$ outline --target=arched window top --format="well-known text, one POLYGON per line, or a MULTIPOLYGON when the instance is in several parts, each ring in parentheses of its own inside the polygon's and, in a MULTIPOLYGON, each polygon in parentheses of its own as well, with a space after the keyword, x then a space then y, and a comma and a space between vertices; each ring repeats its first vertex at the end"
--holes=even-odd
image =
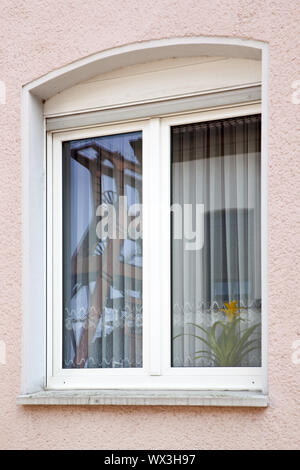
POLYGON ((264 42, 237 38, 219 37, 188 37, 186 38, 176 38, 156 40, 132 44, 111 49, 100 52, 74 62, 49 73, 29 83, 24 86, 24 92, 30 92, 42 100, 46 100, 58 93, 74 85, 91 78, 100 73, 104 73, 124 67, 168 58, 210 56, 217 56, 248 59, 258 60, 267 59, 266 55, 268 45, 264 42))
POLYGON ((215 56, 205 56, 173 58, 133 65, 97 75, 88 80, 83 81, 55 95, 47 100, 44 105, 44 115, 48 117, 112 108, 119 106, 131 106, 137 103, 148 103, 180 98, 207 93, 218 92, 225 90, 236 89, 260 85, 261 81, 261 62, 257 60, 233 57, 215 56))

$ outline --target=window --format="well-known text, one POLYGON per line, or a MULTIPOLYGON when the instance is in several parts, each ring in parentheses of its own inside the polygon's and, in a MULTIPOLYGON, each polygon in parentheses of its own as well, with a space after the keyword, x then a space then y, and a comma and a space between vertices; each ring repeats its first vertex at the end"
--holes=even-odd
POLYGON ((135 237, 133 231, 140 228, 133 219, 132 209, 142 207, 142 132, 132 132, 124 134, 114 135, 64 142, 62 155, 63 173, 63 317, 63 368, 141 368, 143 364, 142 343, 142 237, 135 237))
POLYGON ((171 127, 172 205, 178 212, 173 213, 172 235, 172 301, 171 305, 172 319, 172 367, 259 367, 261 363, 261 264, 260 157, 260 114, 171 127))
POLYGON ((262 335, 264 309, 262 304, 261 249, 262 218, 261 212, 261 124, 259 104, 244 104, 170 116, 163 112, 160 116, 70 130, 48 132, 48 196, 47 200, 48 228, 48 389, 98 388, 103 389, 204 389, 262 390, 264 377, 262 335))

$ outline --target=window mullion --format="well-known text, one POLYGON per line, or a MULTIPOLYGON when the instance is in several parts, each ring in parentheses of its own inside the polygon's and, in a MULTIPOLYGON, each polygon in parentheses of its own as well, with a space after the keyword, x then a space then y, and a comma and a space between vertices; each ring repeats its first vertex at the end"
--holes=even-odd
POLYGON ((161 253, 160 260, 161 292, 161 317, 160 321, 161 329, 161 355, 162 373, 166 372, 171 367, 171 224, 170 213, 171 191, 170 158, 171 153, 170 142, 170 126, 165 121, 161 120, 160 133, 160 198, 160 245, 161 253))
POLYGON ((160 188, 160 119, 155 118, 149 121, 148 134, 145 138, 144 167, 144 192, 143 199, 144 203, 143 218, 143 255, 144 263, 143 272, 144 294, 144 333, 148 339, 149 363, 149 374, 153 376, 157 376, 161 374, 161 341, 160 320, 161 316, 160 299, 161 280, 160 282, 161 262, 160 223, 159 213, 160 214, 161 189, 160 188))

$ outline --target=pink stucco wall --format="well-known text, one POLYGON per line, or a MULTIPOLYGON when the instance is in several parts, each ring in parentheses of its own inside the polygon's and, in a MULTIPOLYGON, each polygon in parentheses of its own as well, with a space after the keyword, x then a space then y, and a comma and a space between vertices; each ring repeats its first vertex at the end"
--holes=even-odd
POLYGON ((292 83, 300 77, 297 53, 300 18, 299 2, 278 0, 97 0, 0 0, 0 80, 4 81, 7 89, 6 104, 0 105, 0 270, 1 292, 0 339, 6 343, 7 353, 6 364, 0 364, 0 448, 183 448, 196 449, 219 448, 299 448, 300 365, 292 361, 292 345, 300 336, 300 218, 300 177, 299 138, 300 104, 292 103, 292 83), (22 407, 16 405, 16 398, 20 390, 21 366, 21 91, 22 85, 54 69, 83 57, 108 48, 140 41, 189 35, 194 36, 226 36, 257 39, 268 42, 270 46, 270 122, 269 145, 269 274, 270 406, 266 409, 157 407, 22 407))

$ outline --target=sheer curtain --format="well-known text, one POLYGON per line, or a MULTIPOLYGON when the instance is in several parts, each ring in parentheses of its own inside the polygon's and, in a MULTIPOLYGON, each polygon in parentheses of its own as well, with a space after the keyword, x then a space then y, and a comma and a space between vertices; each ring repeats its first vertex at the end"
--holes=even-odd
POLYGON ((64 304, 63 333, 63 368, 101 368, 142 367, 142 239, 131 239, 125 227, 131 222, 127 212, 132 205, 142 203, 142 132, 125 134, 66 142, 63 146, 63 277, 63 300, 64 304), (103 231, 99 229, 99 222, 104 222, 107 208, 115 213, 115 218, 106 219, 117 224, 106 237, 103 231), (100 206, 104 208, 104 213, 99 211, 100 206))
MULTIPOLYGON (((186 239, 172 239, 172 343, 172 365, 176 367, 213 366, 211 359, 203 357, 195 360, 197 350, 207 350, 208 346, 196 338, 200 331, 190 323, 197 324, 208 331, 217 320, 225 321, 226 315, 220 310, 227 301, 237 301, 237 305, 243 307, 241 318, 241 329, 261 322, 261 232, 260 157, 261 123, 259 115, 249 116, 173 127, 171 136, 172 142, 172 204, 191 204, 193 208, 198 204, 204 204, 204 245, 199 249, 190 251, 186 249, 186 239)), ((260 366, 261 360, 259 347, 242 358, 241 366, 260 366)), ((260 327, 251 335, 260 341, 260 327)))

